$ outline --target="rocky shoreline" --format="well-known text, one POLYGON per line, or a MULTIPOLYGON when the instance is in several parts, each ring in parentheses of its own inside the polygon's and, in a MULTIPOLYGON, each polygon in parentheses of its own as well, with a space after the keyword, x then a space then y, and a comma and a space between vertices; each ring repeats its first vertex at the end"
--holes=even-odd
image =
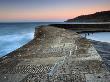
POLYGON ((108 67, 109 71, 110 69, 110 43, 97 41, 93 40, 88 40, 91 41, 91 44, 92 42, 94 46, 102 58, 105 62, 108 67))

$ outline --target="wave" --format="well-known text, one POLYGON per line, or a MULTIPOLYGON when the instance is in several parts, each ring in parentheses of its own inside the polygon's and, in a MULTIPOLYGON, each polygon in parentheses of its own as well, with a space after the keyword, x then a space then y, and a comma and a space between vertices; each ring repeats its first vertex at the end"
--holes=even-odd
POLYGON ((11 52, 20 47, 27 43, 31 40, 33 39, 34 35, 34 33, 21 33, 23 34, 18 34, 8 35, 4 35, 0 36, 0 56, 6 55, 7 53, 11 52))

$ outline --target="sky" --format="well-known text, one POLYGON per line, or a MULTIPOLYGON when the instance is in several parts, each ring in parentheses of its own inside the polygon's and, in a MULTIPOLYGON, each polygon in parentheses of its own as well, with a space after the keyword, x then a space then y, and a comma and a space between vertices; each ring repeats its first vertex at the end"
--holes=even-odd
POLYGON ((110 10, 110 0, 0 0, 0 22, 31 22, 29 21, 34 22, 34 21, 37 22, 62 22, 68 19, 70 19, 76 17, 80 15, 84 15, 93 13, 97 12, 110 10))

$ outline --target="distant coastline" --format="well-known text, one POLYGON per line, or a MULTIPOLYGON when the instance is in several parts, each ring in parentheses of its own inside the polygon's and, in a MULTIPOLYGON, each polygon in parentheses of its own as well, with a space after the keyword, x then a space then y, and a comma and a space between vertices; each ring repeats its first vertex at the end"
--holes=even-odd
POLYGON ((109 11, 105 11, 97 12, 93 14, 86 15, 82 15, 71 19, 66 20, 65 22, 110 22, 110 9, 109 11))

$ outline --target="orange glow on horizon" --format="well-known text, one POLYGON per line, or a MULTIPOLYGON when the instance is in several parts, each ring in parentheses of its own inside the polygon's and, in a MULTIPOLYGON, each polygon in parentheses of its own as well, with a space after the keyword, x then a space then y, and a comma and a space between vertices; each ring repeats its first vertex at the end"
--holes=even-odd
POLYGON ((17 9, 14 13, 12 12, 1 12, 0 15, 0 19, 5 20, 12 20, 10 19, 15 20, 17 20, 15 19, 20 20, 21 18, 21 20, 25 19, 26 20, 30 19, 28 20, 42 20, 57 19, 64 19, 65 22, 65 19, 68 19, 76 17, 80 15, 92 14, 93 13, 103 11, 109 10, 110 7, 106 7, 105 5, 101 5, 101 6, 88 7, 87 9, 87 7, 83 8, 85 7, 73 10, 72 8, 67 9, 69 8, 60 9, 52 10, 51 9, 47 11, 48 10, 39 10, 25 11, 17 11, 17 9))

